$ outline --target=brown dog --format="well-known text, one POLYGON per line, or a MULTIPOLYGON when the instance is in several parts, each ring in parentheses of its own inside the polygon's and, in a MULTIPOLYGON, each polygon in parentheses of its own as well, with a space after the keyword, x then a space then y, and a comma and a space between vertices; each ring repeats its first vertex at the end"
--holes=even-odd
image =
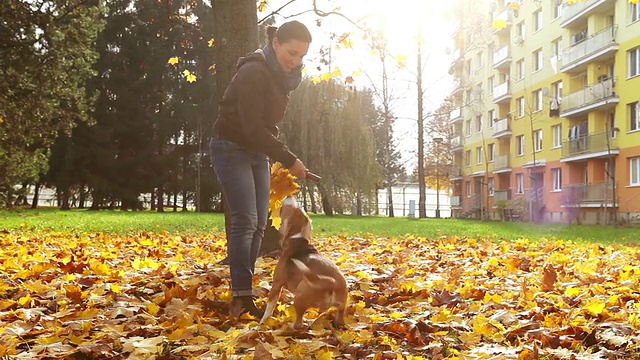
POLYGON ((272 314, 276 306, 282 287, 286 288, 294 294, 294 307, 296 311, 296 319, 294 327, 299 330, 303 325, 303 317, 307 309, 314 307, 319 308, 322 312, 328 310, 332 305, 338 309, 334 316, 334 325, 339 327, 344 325, 344 319, 348 293, 346 279, 334 262, 319 253, 314 246, 310 243, 312 231, 311 219, 298 205, 294 197, 288 197, 284 200, 281 210, 282 225, 280 231, 282 236, 281 243, 283 251, 275 269, 272 287, 268 296, 269 301, 260 323, 264 323, 272 314))

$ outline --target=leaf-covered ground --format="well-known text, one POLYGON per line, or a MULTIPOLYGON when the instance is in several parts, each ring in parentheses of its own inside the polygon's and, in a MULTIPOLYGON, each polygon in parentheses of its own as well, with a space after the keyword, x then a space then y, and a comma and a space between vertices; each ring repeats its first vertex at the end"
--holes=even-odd
MULTIPOLYGON (((234 323, 227 318, 229 294, 228 267, 216 264, 225 256, 223 234, 181 235, 158 233, 119 236, 96 233, 31 232, 25 231, 0 231, 0 356, 17 359, 315 359, 624 359, 640 357, 640 253, 636 248, 608 247, 559 241, 533 243, 526 240, 507 241, 490 238, 443 237, 435 240, 408 236, 388 238, 372 236, 316 239, 318 250, 335 260, 349 281, 351 297, 346 329, 333 329, 326 315, 307 314, 307 331, 292 331, 290 297, 286 297, 271 321, 261 327, 250 317, 234 323)), ((259 259, 255 285, 263 306, 277 259, 259 259)))

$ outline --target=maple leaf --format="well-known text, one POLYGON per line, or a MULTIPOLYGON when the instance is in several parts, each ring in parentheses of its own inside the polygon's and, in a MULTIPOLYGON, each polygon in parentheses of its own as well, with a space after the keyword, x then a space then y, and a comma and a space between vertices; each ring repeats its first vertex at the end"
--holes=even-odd
POLYGON ((195 82, 197 79, 196 75, 194 74, 188 74, 186 77, 188 82, 191 83, 195 82))
POLYGON ((214 40, 213 38, 209 40, 208 43, 208 47, 212 47, 215 46, 215 38, 214 40))
POLYGON ((495 19, 492 23, 492 27, 497 30, 501 30, 507 27, 507 21, 504 19, 495 19))
POLYGON ((179 58, 177 57, 171 57, 170 59, 169 57, 168 63, 172 65, 177 65, 175 64, 179 63, 179 58))

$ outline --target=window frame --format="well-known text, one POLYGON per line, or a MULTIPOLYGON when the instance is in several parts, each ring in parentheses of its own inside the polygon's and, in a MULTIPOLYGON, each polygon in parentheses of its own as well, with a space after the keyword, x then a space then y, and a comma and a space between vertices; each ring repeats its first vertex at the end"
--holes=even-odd
POLYGON ((522 80, 525 78, 526 74, 526 68, 524 59, 519 59, 521 60, 516 61, 516 74, 517 78, 516 81, 522 80))
POLYGON ((516 176, 516 194, 524 194, 524 174, 522 173, 517 173, 516 176))
POLYGON ((632 78, 635 77, 640 76, 640 46, 635 48, 627 51, 628 65, 628 78, 632 78), (634 57, 634 62, 632 61, 632 57, 634 57))
POLYGON ((543 150, 543 129, 539 129, 534 131, 533 136, 534 146, 534 150, 535 152, 539 152, 543 150))
POLYGON ((491 177, 489 178, 488 179, 487 185, 488 189, 488 196, 494 196, 495 192, 495 178, 493 177, 491 177))
POLYGON ((516 137, 516 156, 524 156, 525 154, 525 140, 524 135, 519 135, 517 136, 516 137))
POLYGON ((629 3, 630 7, 629 8, 629 15, 630 13, 629 24, 634 23, 640 20, 640 4, 629 3))
POLYGON ((553 168, 552 171, 552 176, 553 190, 551 191, 557 192, 562 190, 562 168, 553 168))
POLYGON ((525 115, 525 106, 526 108, 525 98, 523 97, 521 97, 516 100, 517 102, 518 119, 519 118, 523 118, 525 115))
POLYGON ((629 175, 630 173, 629 184, 631 186, 640 186, 640 157, 633 157, 629 158, 629 175))
POLYGON ((471 165, 471 159, 472 153, 471 155, 471 150, 466 150, 465 153, 465 163, 466 167, 470 167, 471 165))
POLYGON ((533 12, 533 31, 534 33, 541 30, 543 27, 543 14, 542 9, 537 9, 537 10, 533 12))
POLYGON ((489 144, 488 145, 488 156, 489 154, 488 162, 493 163, 491 162, 495 162, 495 153, 496 145, 495 143, 491 143, 489 144))
POLYGON ((472 196, 472 190, 471 192, 472 187, 471 185, 471 181, 466 181, 465 184, 466 197, 469 198, 472 196))
POLYGON ((483 128, 483 116, 481 115, 477 115, 475 121, 475 128, 476 132, 482 132, 483 128))
POLYGON ((629 129, 630 132, 640 131, 640 102, 636 101, 628 104, 629 129))
POLYGON ((552 149, 562 148, 562 124, 556 124, 558 125, 553 125, 551 128, 553 136, 553 145, 552 149))
POLYGON ((543 110, 543 100, 542 89, 540 89, 533 91, 533 94, 532 94, 534 102, 534 107, 533 112, 538 112, 543 110))
POLYGON ((480 147, 476 147, 476 165, 480 165, 483 164, 484 154, 484 149, 481 145, 480 147))
POLYGON ((533 55, 532 59, 533 64, 533 68, 532 73, 535 73, 542 70, 543 68, 543 63, 544 61, 543 56, 543 52, 542 47, 538 49, 533 51, 532 55, 533 55))

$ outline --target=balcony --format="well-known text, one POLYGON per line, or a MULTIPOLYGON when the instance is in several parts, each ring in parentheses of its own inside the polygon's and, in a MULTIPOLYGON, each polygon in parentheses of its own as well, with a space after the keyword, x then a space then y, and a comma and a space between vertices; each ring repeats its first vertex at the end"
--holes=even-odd
POLYGON ((463 108, 459 107, 450 112, 450 116, 449 121, 450 124, 455 124, 463 121, 462 113, 462 109, 463 108))
POLYGON ((511 200, 511 190, 509 189, 495 189, 494 192, 494 205, 496 205, 500 202, 505 202, 511 200))
POLYGON ((504 21, 505 27, 499 28, 493 27, 493 23, 492 26, 494 34, 506 33, 507 34, 509 33, 511 24, 512 24, 512 16, 509 8, 505 8, 493 18, 493 22, 495 23, 496 21, 500 22, 504 21))
POLYGON ((457 136, 451 140, 451 147, 452 151, 457 152, 462 151, 464 148, 463 142, 461 136, 457 136))
MULTIPOLYGON (((562 205, 566 207, 601 207, 604 205, 610 207, 614 206, 612 184, 610 183, 598 183, 594 184, 583 184, 565 185, 562 189, 562 205)), ((618 200, 614 203, 617 207, 618 200)))
POLYGON ((615 0, 591 0, 587 1, 581 1, 563 6, 561 27, 574 27, 581 26, 587 22, 588 16, 594 13, 600 13, 608 11, 614 8, 615 4, 615 0))
POLYGON ((468 88, 466 80, 458 77, 455 81, 453 89, 451 93, 452 96, 457 96, 461 97, 465 90, 468 88))
POLYGON ((562 148, 561 162, 583 161, 587 159, 594 158, 608 157, 614 155, 618 155, 620 151, 615 139, 610 138, 611 133, 603 132, 579 137, 563 141, 562 148))
POLYGON ((612 26, 604 29, 571 46, 563 51, 562 60, 561 72, 580 72, 585 70, 588 64, 594 61, 604 61, 613 58, 620 46, 616 43, 616 39, 617 26, 612 26))
POLYGON ((509 86, 509 83, 510 82, 506 81, 501 84, 494 87, 493 92, 493 102, 497 104, 502 102, 509 101, 511 100, 512 96, 509 86))
POLYGON ((509 68, 512 60, 510 53, 510 46, 506 45, 493 53, 493 69, 509 68))
POLYGON ((582 116, 592 110, 605 110, 616 106, 620 100, 614 89, 615 87, 616 77, 605 79, 597 83, 589 85, 583 89, 566 95, 562 99, 560 115, 562 117, 582 116))
POLYGON ((464 59, 462 55, 462 51, 460 48, 456 48, 452 54, 452 62, 449 68, 449 74, 452 75, 457 72, 462 70, 464 66, 464 59))
POLYGON ((494 123, 492 138, 510 137, 512 134, 510 127, 510 122, 508 118, 504 118, 499 120, 495 122, 494 123))
POLYGON ((495 160, 493 173, 495 174, 511 172, 513 170, 510 166, 509 160, 509 156, 507 155, 498 155, 495 160))
POLYGON ((462 180, 464 175, 463 176, 462 168, 459 166, 451 166, 449 170, 449 177, 451 181, 462 180))

